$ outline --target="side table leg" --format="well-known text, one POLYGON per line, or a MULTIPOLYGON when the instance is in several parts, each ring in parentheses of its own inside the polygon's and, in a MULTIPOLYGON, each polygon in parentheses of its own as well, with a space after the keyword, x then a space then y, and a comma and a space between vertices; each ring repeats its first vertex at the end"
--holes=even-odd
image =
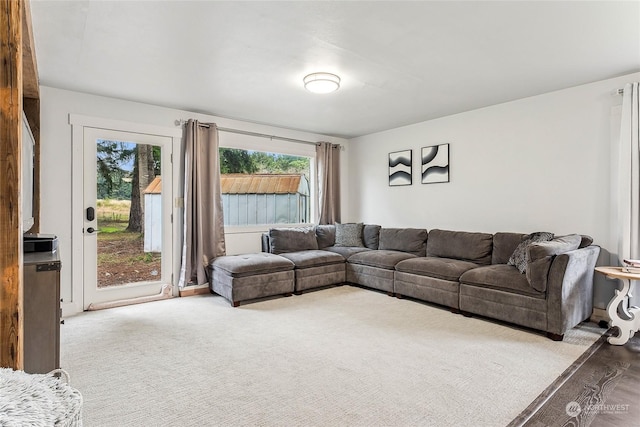
POLYGON ((640 309, 635 307, 628 309, 628 301, 630 294, 630 280, 623 280, 623 290, 615 290, 615 296, 610 302, 607 307, 607 312, 611 320, 610 326, 619 328, 617 336, 612 336, 608 338, 608 343, 616 345, 622 345, 626 343, 640 327, 640 309), (619 307, 629 319, 622 319, 618 311, 619 307))

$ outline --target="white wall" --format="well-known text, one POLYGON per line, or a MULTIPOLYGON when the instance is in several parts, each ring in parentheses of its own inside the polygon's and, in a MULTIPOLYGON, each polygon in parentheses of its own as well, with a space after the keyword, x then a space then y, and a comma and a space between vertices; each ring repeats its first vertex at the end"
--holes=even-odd
MULTIPOLYGON (((591 235, 603 249, 599 262, 608 264, 608 251, 616 252, 610 230, 610 178, 611 112, 621 101, 621 96, 611 94, 626 83, 640 80, 640 72, 629 75, 506 103, 352 139, 349 145, 349 206, 350 219, 390 226, 407 226, 488 232, 505 231, 525 232, 550 231, 557 234, 578 233, 591 235), (420 184, 420 148, 441 143, 450 143, 450 183, 420 184), (413 186, 388 187, 387 153, 406 149, 413 149, 413 186)), ((603 309, 613 294, 612 283, 596 275, 595 305, 603 309)))
MULTIPOLYGON (((207 122, 216 122, 218 126, 308 141, 326 141, 342 144, 344 148, 348 142, 344 139, 234 120, 208 115, 87 94, 41 86, 41 232, 58 235, 62 265, 61 278, 61 296, 64 300, 63 315, 69 315, 82 309, 82 301, 72 301, 72 289, 83 283, 72 283, 73 271, 82 267, 72 264, 71 253, 72 244, 71 237, 72 215, 82 215, 82 212, 72 212, 72 198, 82 197, 82 194, 72 194, 72 161, 72 144, 81 143, 72 139, 72 131, 69 122, 69 113, 175 129, 175 120, 192 118, 207 122)), ((247 231, 226 234, 228 254, 247 252, 260 251, 260 234, 265 228, 258 227, 247 231)), ((252 144, 264 150, 277 151, 281 148, 295 149, 295 143, 253 137, 252 144)), ((346 183, 348 158, 348 150, 341 153, 343 159, 342 168, 343 183, 346 183)), ((226 138, 236 143, 241 136, 220 133, 221 141, 226 138)), ((345 184, 342 192, 343 206, 347 205, 348 189, 345 184)), ((300 150, 308 152, 309 146, 300 150)), ((348 215, 346 207, 343 212, 348 215)))

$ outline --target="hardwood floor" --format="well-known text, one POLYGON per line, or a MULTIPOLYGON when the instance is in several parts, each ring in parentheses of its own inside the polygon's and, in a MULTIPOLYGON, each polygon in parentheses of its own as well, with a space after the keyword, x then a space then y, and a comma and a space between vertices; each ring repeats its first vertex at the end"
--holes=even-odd
POLYGON ((622 346, 611 345, 605 339, 612 334, 608 331, 508 426, 522 426, 535 427, 552 426, 591 427, 640 426, 640 334, 636 334, 629 342, 622 346))

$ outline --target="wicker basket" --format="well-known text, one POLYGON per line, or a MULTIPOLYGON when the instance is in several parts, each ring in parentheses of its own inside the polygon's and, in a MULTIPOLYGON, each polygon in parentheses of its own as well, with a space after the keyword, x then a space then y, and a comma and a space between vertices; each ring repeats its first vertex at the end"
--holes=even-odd
POLYGON ((82 426, 82 394, 69 385, 69 375, 63 370, 57 369, 47 374, 31 374, 6 368, 0 368, 0 426, 6 427, 21 426, 40 426, 73 427, 82 426))

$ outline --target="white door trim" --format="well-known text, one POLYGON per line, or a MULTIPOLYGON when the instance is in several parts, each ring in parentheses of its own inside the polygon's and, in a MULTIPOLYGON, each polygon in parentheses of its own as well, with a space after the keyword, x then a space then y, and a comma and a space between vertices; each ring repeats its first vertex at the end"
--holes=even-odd
POLYGON ((177 283, 180 269, 183 226, 183 210, 181 201, 183 196, 183 179, 184 171, 181 153, 182 128, 171 128, 75 114, 69 114, 69 123, 71 127, 71 146, 72 162, 71 179, 72 183, 71 248, 71 262, 62 268, 71 268, 71 301, 62 301, 62 316, 72 315, 83 311, 83 280, 84 274, 83 267, 84 249, 83 236, 84 209, 83 180, 84 158, 83 154, 84 128, 88 127, 126 132, 147 134, 172 138, 173 161, 171 169, 173 173, 173 186, 172 190, 175 200, 172 211, 173 217, 172 231, 173 235, 173 278, 172 283, 174 296, 178 295, 177 283))

